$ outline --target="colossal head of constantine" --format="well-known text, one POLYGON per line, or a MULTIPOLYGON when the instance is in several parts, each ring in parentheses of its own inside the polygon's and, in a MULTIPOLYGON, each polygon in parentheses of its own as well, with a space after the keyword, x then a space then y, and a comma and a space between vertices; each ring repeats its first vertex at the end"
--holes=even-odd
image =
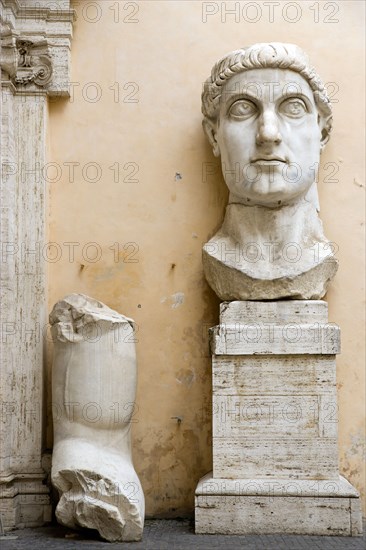
POLYGON ((301 49, 293 44, 272 43, 268 44, 257 44, 229 53, 214 65, 209 79, 205 82, 202 98, 203 125, 216 157, 220 155, 223 174, 230 193, 230 202, 273 208, 292 203, 305 196, 316 179, 320 153, 329 138, 332 122, 331 106, 324 86, 301 49))

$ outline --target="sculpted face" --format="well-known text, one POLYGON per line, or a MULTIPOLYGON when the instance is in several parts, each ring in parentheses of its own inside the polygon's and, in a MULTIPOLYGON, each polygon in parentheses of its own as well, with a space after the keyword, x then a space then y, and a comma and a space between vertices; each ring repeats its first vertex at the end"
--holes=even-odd
POLYGON ((307 192, 315 179, 321 146, 322 121, 314 101, 313 93, 308 83, 300 74, 290 70, 267 68, 250 70, 237 74, 228 80, 223 87, 220 103, 219 115, 216 124, 206 123, 206 130, 216 156, 221 156, 222 171, 227 185, 231 193, 230 202, 238 202, 249 205, 260 205, 272 207, 290 203, 307 192))

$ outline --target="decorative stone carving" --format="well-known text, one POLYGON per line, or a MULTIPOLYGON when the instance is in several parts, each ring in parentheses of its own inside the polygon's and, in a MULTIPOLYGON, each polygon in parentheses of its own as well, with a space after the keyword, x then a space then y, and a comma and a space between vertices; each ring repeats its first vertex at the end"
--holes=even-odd
POLYGON ((0 58, 1 69, 6 73, 12 78, 15 76, 17 68, 18 62, 18 56, 16 48, 16 34, 7 26, 1 23, 1 28, 0 39, 1 41, 0 58))
POLYGON ((316 182, 320 153, 328 140, 332 122, 331 107, 325 89, 318 76, 310 67, 306 55, 295 45, 274 43, 270 44, 258 44, 232 52, 216 63, 202 93, 203 125, 216 157, 220 155, 223 175, 230 192, 225 218, 222 227, 203 248, 203 263, 207 281, 222 300, 261 300, 286 298, 299 299, 318 299, 324 296, 330 281, 335 275, 338 263, 333 253, 333 246, 324 236, 321 222, 318 216, 318 200, 316 182))
POLYGON ((36 40, 23 36, 19 36, 10 29, 3 26, 1 36, 2 53, 1 54, 1 67, 4 72, 8 74, 14 85, 25 86, 33 82, 40 87, 46 86, 51 80, 53 70, 51 56, 49 52, 47 40, 43 39, 36 40))
POLYGON ((1 34, 1 51, 2 87, 15 85, 17 93, 30 94, 45 90, 49 96, 68 97, 70 92, 70 40, 72 36, 72 25, 75 15, 74 10, 70 9, 70 0, 56 0, 51 4, 46 0, 38 0, 35 5, 28 5, 26 1, 12 0, 0 0, 1 34))
POLYGON ((111 541, 135 541, 141 539, 144 522, 144 497, 140 483, 132 464, 130 434, 136 391, 136 362, 133 321, 93 299, 81 294, 73 294, 66 297, 55 305, 50 315, 54 345, 54 357, 52 383, 54 423, 54 445, 51 478, 60 495, 60 500, 56 509, 56 516, 59 522, 71 528, 84 527, 97 530, 104 539, 111 541))
POLYGON ((52 64, 50 55, 48 51, 48 45, 46 40, 41 40, 36 43, 32 40, 28 39, 25 36, 17 39, 16 44, 18 52, 18 69, 16 75, 12 78, 16 85, 26 85, 33 82, 38 86, 44 86, 51 80, 52 74, 52 64))

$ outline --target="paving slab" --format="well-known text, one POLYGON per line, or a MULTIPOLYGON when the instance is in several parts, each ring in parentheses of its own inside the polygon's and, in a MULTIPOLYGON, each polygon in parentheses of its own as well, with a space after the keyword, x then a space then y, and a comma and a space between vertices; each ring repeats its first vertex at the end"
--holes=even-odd
POLYGON ((0 550, 123 550, 127 548, 133 550, 210 550, 214 549, 229 550, 243 549, 250 550, 366 550, 366 539, 365 534, 360 537, 344 537, 281 535, 250 535, 242 536, 220 535, 195 535, 194 530, 194 521, 189 519, 159 520, 150 520, 145 521, 144 535, 142 542, 132 543, 111 543, 102 541, 98 536, 97 532, 84 531, 76 532, 53 523, 45 527, 11 531, 0 539, 0 550))

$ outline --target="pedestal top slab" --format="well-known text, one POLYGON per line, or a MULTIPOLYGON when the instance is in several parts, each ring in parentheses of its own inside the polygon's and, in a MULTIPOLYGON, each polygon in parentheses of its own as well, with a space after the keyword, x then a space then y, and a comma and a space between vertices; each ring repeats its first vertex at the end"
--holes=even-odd
POLYGON ((277 324, 296 323, 327 323, 328 319, 328 303, 322 300, 279 300, 275 301, 242 301, 222 302, 220 305, 220 324, 242 323, 244 324, 259 323, 273 323, 277 324))

